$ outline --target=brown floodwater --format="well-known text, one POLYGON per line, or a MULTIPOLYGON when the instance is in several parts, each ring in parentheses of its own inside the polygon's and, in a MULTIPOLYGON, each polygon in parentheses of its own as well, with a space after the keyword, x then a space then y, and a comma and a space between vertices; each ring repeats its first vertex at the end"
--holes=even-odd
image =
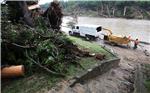
POLYGON ((136 39, 137 37, 140 41, 149 42, 150 44, 150 20, 144 20, 130 19, 114 18, 106 18, 90 17, 78 17, 78 24, 85 24, 100 25, 105 28, 111 29, 113 33, 113 34, 117 35, 126 36, 131 36, 132 39, 136 39))
MULTIPOLYGON (((137 38, 140 40, 138 41, 143 41, 149 43, 150 43, 150 20, 145 20, 131 19, 115 18, 107 18, 91 17, 78 17, 78 24, 81 25, 85 24, 100 25, 104 28, 106 28, 112 30, 112 31, 114 35, 126 36, 128 36, 126 37, 130 36, 132 37, 130 38, 135 40, 137 38)), ((74 20, 73 19, 73 18, 68 16, 66 17, 64 17, 63 20, 62 27, 62 31, 66 32, 67 34, 70 29, 71 31, 71 29, 67 27, 67 23, 74 20)), ((143 50, 148 50, 150 53, 150 45, 140 44, 141 45, 143 46, 139 48, 143 50)), ((133 42, 132 41, 131 46, 133 46, 133 42)), ((106 31, 101 31, 104 32, 106 31)))

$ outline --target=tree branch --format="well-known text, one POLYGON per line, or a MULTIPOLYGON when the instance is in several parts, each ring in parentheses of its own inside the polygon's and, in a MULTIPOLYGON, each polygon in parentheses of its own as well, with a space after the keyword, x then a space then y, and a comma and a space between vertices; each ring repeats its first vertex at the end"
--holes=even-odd
POLYGON ((27 50, 26 52, 27 58, 37 65, 38 66, 43 69, 52 74, 54 74, 60 76, 65 77, 65 75, 60 73, 55 72, 40 64, 40 62, 36 62, 35 60, 28 56, 27 50))
POLYGON ((26 49, 35 48, 37 46, 24 46, 14 43, 8 42, 10 41, 3 40, 2 43, 5 43, 10 44, 17 47, 26 49))

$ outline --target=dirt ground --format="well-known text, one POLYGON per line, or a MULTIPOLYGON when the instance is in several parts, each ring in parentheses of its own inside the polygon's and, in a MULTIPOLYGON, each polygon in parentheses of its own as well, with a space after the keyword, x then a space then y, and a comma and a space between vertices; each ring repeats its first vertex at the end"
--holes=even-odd
POLYGON ((131 47, 130 49, 123 47, 117 46, 113 46, 106 44, 104 44, 100 42, 97 44, 104 45, 109 48, 114 52, 118 54, 118 55, 121 59, 119 66, 110 70, 110 71, 91 80, 90 80, 83 84, 77 83, 74 87, 70 88, 69 85, 70 84, 69 81, 63 81, 58 84, 56 84, 58 85, 47 92, 49 93, 133 93, 134 89, 133 85, 134 83, 134 74, 136 66, 141 63, 149 63, 150 65, 150 57, 145 55, 143 51, 139 47, 137 50, 133 50, 131 47))

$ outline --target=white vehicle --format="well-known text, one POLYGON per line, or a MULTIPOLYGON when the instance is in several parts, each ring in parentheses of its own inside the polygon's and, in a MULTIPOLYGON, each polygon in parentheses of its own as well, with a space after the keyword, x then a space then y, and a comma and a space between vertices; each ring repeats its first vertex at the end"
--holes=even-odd
POLYGON ((94 40, 100 36, 100 32, 102 28, 101 26, 97 26, 93 25, 95 26, 91 25, 76 25, 72 27, 72 31, 69 31, 69 35, 75 35, 85 37, 87 37, 85 38, 89 40, 90 39, 94 40))

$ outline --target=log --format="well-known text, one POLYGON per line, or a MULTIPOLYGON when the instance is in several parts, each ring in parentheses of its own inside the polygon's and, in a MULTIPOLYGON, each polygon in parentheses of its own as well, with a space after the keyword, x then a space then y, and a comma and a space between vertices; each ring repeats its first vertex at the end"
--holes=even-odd
POLYGON ((23 76, 25 71, 24 68, 24 66, 23 65, 19 65, 17 66, 13 66, 5 67, 1 68, 1 72, 2 78, 11 78, 21 76, 23 76))

